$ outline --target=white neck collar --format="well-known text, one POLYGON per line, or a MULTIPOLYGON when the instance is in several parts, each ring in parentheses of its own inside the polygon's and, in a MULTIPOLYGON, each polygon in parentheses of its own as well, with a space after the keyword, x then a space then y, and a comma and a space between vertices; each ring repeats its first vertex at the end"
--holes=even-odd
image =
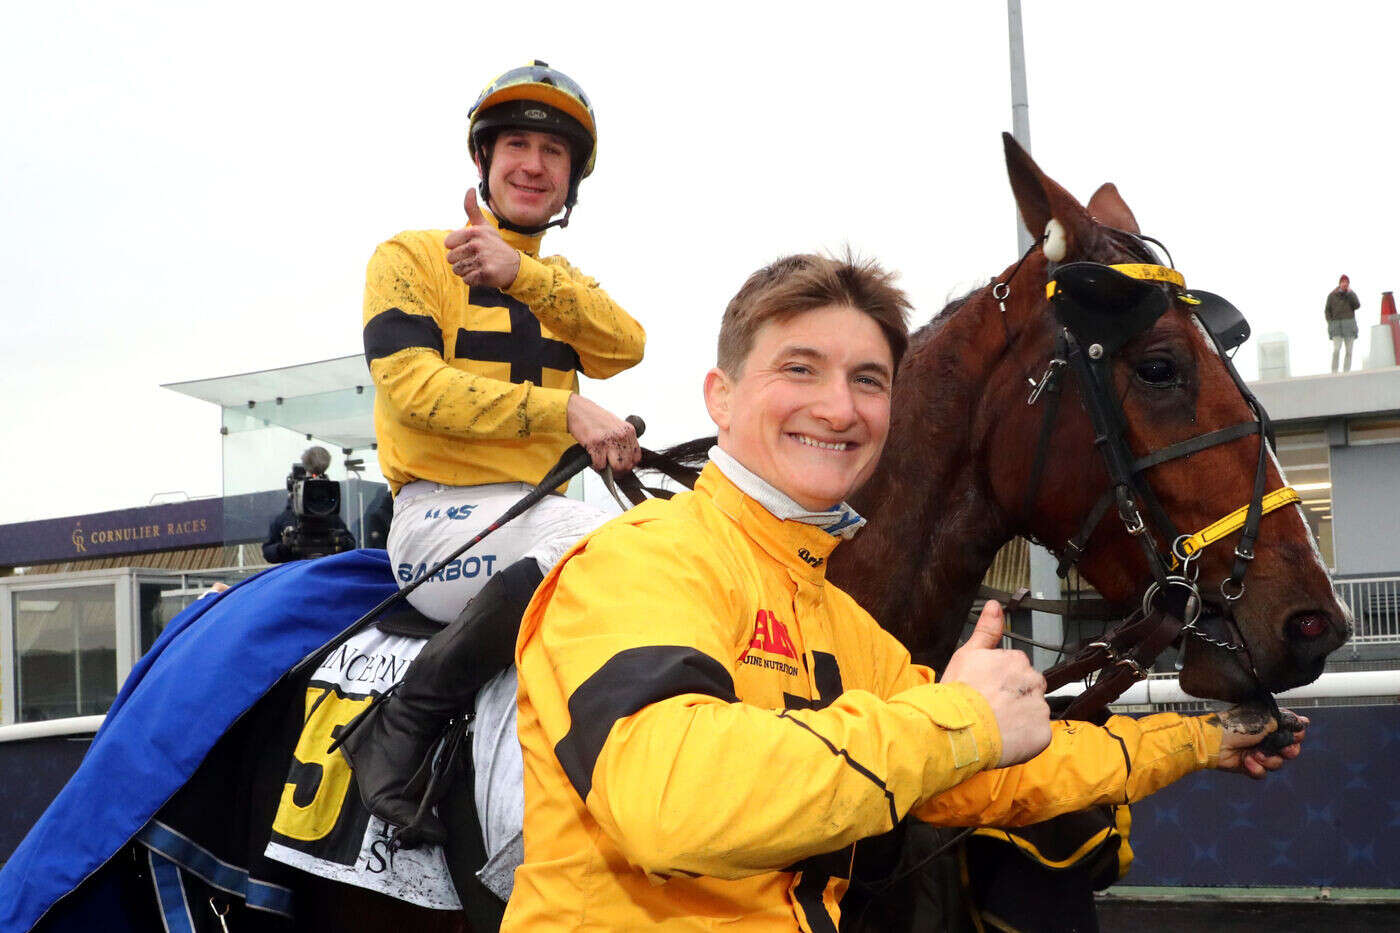
POLYGON ((778 519, 796 521, 817 526, 828 533, 843 539, 850 539, 867 521, 845 502, 823 511, 809 511, 762 478, 755 474, 718 446, 713 446, 709 452, 710 459, 719 471, 744 493, 757 502, 778 519))

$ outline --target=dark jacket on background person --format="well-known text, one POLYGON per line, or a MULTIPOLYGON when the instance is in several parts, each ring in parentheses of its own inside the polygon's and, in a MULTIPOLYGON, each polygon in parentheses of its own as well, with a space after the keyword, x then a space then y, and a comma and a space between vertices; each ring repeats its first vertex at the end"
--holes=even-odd
POLYGON ((296 515, 292 507, 291 497, 289 496, 284 510, 272 520, 269 529, 268 536, 262 545, 262 552, 265 560, 271 563, 281 563, 294 560, 295 556, 284 545, 282 536, 284 529, 296 526, 296 515))
POLYGON ((1334 289, 1327 296, 1324 313, 1326 321, 1354 320, 1356 311, 1360 304, 1359 299, 1355 293, 1349 289, 1342 293, 1334 289))

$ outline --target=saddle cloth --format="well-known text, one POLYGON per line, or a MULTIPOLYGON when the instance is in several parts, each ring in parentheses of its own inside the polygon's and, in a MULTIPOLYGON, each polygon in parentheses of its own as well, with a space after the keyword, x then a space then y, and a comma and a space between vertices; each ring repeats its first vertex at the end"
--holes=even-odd
POLYGON ((265 856, 320 877, 369 889, 427 908, 453 910, 462 908, 441 846, 430 845, 408 850, 394 850, 389 843, 392 828, 364 808, 351 769, 340 751, 326 752, 343 727, 374 699, 399 680, 427 639, 386 633, 373 626, 350 639, 329 656, 312 675, 306 690, 304 726, 293 754, 265 856))

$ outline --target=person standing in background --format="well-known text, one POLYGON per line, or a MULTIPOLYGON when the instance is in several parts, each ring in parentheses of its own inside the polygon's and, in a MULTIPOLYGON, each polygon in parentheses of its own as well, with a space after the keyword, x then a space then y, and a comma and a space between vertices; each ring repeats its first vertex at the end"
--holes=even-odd
POLYGON ((1356 294, 1350 290, 1348 275, 1342 275, 1337 286, 1327 297, 1324 311, 1328 326, 1328 333, 1333 345, 1331 367, 1333 373, 1338 372, 1339 354, 1345 344, 1345 358, 1342 371, 1349 371, 1351 366, 1353 344, 1358 334, 1355 313, 1360 303, 1356 294))

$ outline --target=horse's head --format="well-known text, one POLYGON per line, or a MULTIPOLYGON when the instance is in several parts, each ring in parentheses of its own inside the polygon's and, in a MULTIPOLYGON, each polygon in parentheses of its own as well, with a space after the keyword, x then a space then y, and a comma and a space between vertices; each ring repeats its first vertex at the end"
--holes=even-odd
POLYGON ((1021 216, 1041 245, 997 279, 1005 329, 992 334, 1010 345, 977 412, 987 441, 982 457, 1001 466, 990 471, 993 498, 1014 530, 1043 542, 1063 559, 1077 555, 1080 572, 1110 601, 1135 604, 1163 574, 1193 580, 1202 600, 1202 620, 1183 635, 1182 687, 1193 694, 1237 701, 1258 693, 1258 683, 1275 692, 1309 682, 1320 675, 1326 655, 1346 641, 1352 620, 1334 591, 1302 512, 1286 490, 1278 462, 1262 444, 1248 392, 1220 351, 1232 341, 1213 312, 1234 310, 1213 296, 1181 286, 1142 237, 1132 213, 1112 185, 1104 185, 1084 207, 1045 173, 1007 136, 1007 166, 1021 216), (1250 548, 1246 530, 1237 525, 1195 551, 1183 570, 1178 558, 1204 540, 1183 541, 1254 501, 1258 537, 1250 548), (1133 477, 1128 497, 1105 497, 1116 473, 1133 477), (1028 381, 1048 373, 1054 385, 1028 404, 1028 381), (1124 439, 1116 471, 1102 454, 1116 431, 1124 439), (1047 300, 1047 286, 1053 278, 1058 299, 1047 300), (1161 463, 1142 462, 1156 452, 1164 457, 1161 463), (1154 572, 1154 550, 1164 566, 1154 572))

